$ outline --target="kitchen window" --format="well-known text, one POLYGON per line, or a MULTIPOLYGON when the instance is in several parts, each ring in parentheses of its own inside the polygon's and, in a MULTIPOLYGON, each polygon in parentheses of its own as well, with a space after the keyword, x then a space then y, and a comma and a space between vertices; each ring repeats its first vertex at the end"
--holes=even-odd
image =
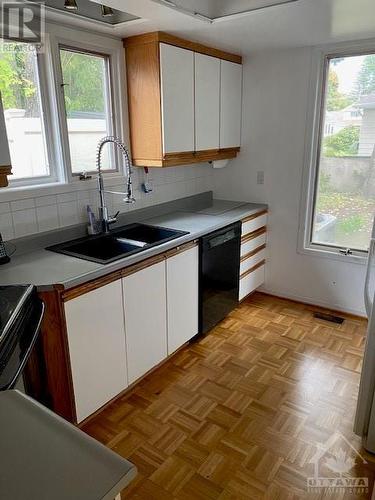
POLYGON ((47 141, 44 104, 40 82, 40 61, 33 45, 19 42, 10 42, 2 41, 0 55, 0 89, 4 111, 5 122, 12 165, 12 180, 16 183, 40 183, 56 180, 50 161, 51 152, 46 145, 51 141, 47 141))
MULTIPOLYGON (((66 121, 64 129, 66 130, 71 172, 73 176, 85 172, 92 172, 96 170, 96 151, 99 140, 105 136, 113 135, 113 118, 111 94, 110 63, 108 56, 60 46, 59 51, 61 65, 62 83, 66 121)), ((116 171, 113 148, 106 148, 103 157, 103 171, 116 171)))
MULTIPOLYGON (((57 34, 47 32, 43 50, 39 51, 31 44, 20 42, 9 42, 0 38, 0 90, 6 126, 0 133, 7 136, 12 165, 12 175, 9 179, 9 189, 16 188, 20 195, 23 188, 33 188, 36 193, 40 186, 44 192, 55 192, 62 185, 77 182, 81 172, 96 173, 96 151, 99 140, 107 135, 122 135, 123 111, 121 95, 121 86, 123 82, 123 48, 120 42, 84 35, 80 32, 56 28, 57 34)), ((106 146, 103 152, 103 173, 112 178, 122 175, 119 171, 120 158, 113 148, 106 146)))
POLYGON ((325 55, 324 60, 323 82, 318 103, 316 121, 318 125, 310 163, 310 196, 308 202, 308 213, 305 237, 305 248, 356 256, 363 256, 368 249, 375 209, 375 49, 373 52, 325 55))

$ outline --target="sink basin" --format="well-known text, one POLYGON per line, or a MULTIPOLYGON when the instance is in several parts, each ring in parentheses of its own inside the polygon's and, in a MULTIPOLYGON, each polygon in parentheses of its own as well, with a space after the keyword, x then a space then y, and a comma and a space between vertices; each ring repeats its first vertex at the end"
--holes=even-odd
POLYGON ((189 233, 182 231, 141 224, 133 224, 115 230, 107 234, 103 234, 95 236, 90 236, 79 239, 66 242, 48 247, 45 249, 55 252, 79 258, 97 263, 106 264, 134 254, 167 242, 180 237, 189 233))
POLYGON ((143 246, 147 245, 160 244, 161 242, 165 242, 187 233, 170 229, 154 226, 150 226, 141 224, 137 224, 112 232, 119 240, 126 240, 143 246))

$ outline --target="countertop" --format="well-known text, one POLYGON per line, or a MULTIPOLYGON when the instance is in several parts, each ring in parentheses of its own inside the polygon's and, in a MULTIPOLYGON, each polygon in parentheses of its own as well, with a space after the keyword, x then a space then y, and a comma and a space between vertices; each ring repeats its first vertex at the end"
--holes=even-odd
POLYGON ((137 471, 135 466, 30 398, 17 391, 0 392, 0 498, 16 500, 26 499, 55 500, 77 499, 84 500, 112 500, 135 478, 137 471))
POLYGON ((13 257, 10 263, 3 265, 0 269, 0 285, 19 284, 34 284, 41 290, 46 289, 55 284, 63 285, 67 289, 79 285, 117 270, 131 265, 186 243, 267 208, 267 205, 220 200, 213 200, 211 205, 197 211, 173 211, 165 215, 141 220, 138 222, 189 232, 188 234, 161 245, 146 250, 142 252, 105 265, 91 262, 41 249, 13 257))

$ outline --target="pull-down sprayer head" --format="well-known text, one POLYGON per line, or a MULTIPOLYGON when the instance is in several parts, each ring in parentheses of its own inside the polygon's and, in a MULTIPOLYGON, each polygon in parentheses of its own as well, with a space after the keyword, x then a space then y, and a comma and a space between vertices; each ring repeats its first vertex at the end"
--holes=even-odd
POLYGON ((107 136, 100 140, 97 149, 96 160, 96 164, 98 172, 98 186, 100 201, 99 213, 101 224, 101 231, 108 234, 109 230, 110 224, 117 222, 117 214, 114 216, 109 216, 108 209, 106 202, 105 193, 109 193, 123 196, 125 194, 124 203, 133 203, 136 201, 133 195, 132 182, 131 176, 132 174, 130 156, 128 151, 124 144, 117 138, 113 136, 107 136), (125 159, 125 166, 127 179, 125 192, 106 191, 104 185, 104 181, 101 169, 101 162, 102 150, 105 144, 112 143, 118 147, 123 154, 125 159))
POLYGON ((101 167, 101 160, 102 150, 105 144, 112 143, 118 147, 124 156, 125 160, 125 172, 127 177, 126 190, 124 201, 130 204, 136 201, 133 195, 132 177, 132 172, 130 156, 128 151, 124 143, 114 136, 106 136, 100 140, 97 148, 96 163, 97 168, 99 175, 99 179, 102 178, 101 167))

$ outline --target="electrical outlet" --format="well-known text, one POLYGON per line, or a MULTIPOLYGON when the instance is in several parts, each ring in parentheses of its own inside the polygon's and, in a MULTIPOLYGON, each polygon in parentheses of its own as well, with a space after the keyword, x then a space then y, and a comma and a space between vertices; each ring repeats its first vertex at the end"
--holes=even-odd
POLYGON ((258 171, 257 174, 257 184, 259 185, 263 185, 264 183, 264 171, 258 171))

